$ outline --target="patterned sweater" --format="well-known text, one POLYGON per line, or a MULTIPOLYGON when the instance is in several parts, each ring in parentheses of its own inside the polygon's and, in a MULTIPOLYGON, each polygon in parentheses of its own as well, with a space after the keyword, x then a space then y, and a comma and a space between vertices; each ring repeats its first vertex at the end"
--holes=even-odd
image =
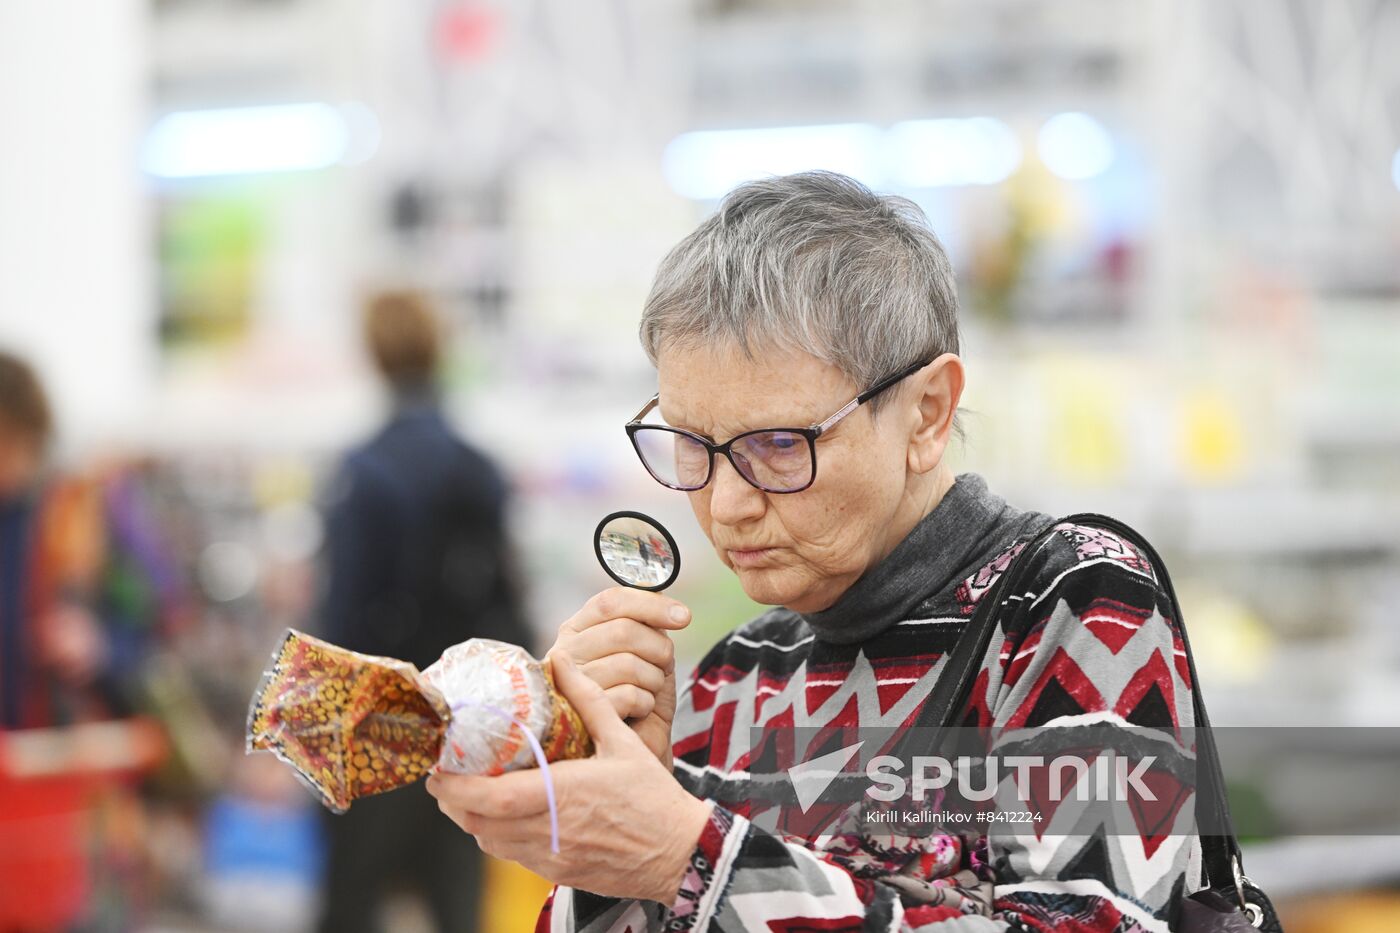
MULTIPOLYGON (((1193 798, 1181 796, 1165 817, 1139 824, 1140 833, 1099 830, 1041 837, 1009 824, 913 837, 842 831, 805 839, 759 827, 730 802, 745 799, 752 727, 899 726, 911 724, 979 601, 1022 547, 1054 518, 1008 506, 976 473, 962 473, 937 505, 892 552, 822 612, 799 614, 778 606, 736 629, 708 652, 681 688, 673 731, 674 775, 690 793, 716 802, 674 904, 612 898, 557 885, 543 907, 536 933, 641 933, 645 931, 784 931, 1127 931, 1171 929, 1173 903, 1199 870, 1195 836, 1173 829, 1193 798)), ((1193 724, 1190 676, 1170 600, 1141 552, 1119 537, 1099 529, 1061 523, 1056 536, 1031 559, 1028 591, 1004 610, 972 690, 971 714, 994 748, 999 735, 1023 727, 1152 728, 1171 733, 1193 724)))

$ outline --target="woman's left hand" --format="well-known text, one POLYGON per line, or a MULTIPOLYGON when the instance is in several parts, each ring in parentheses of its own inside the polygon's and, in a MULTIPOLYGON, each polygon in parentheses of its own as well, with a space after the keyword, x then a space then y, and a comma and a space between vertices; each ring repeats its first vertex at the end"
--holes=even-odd
POLYGON ((557 687, 577 709, 595 744, 595 757, 550 764, 557 807, 560 853, 551 852, 551 829, 543 772, 535 768, 489 777, 438 772, 428 779, 427 788, 438 800, 440 809, 475 838, 486 854, 515 861, 552 882, 607 896, 648 899, 670 905, 674 900, 691 855, 710 814, 710 804, 689 794, 617 713, 601 688, 575 666, 565 653, 551 652, 550 659, 557 687))

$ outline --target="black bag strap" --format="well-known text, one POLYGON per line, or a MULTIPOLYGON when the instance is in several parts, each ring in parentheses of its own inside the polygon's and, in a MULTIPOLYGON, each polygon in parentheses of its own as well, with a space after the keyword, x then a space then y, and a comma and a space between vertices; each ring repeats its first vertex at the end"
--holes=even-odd
POLYGON ((1200 834, 1206 883, 1212 888, 1233 895, 1234 900, 1243 903, 1241 852, 1229 814, 1224 781, 1180 607, 1164 562, 1144 537, 1118 519, 1096 513, 1083 512, 1056 519, 1033 536, 1002 573, 991 590, 979 599, 978 607, 955 646, 915 722, 914 728, 955 729, 963 717, 975 678, 998 625, 996 611, 1006 604, 1014 586, 1018 592, 1032 556, 1053 536, 1055 527, 1066 523, 1103 527, 1130 541, 1148 556, 1158 579, 1168 596, 1185 647, 1192 691, 1196 741, 1198 782, 1196 805, 1198 831, 1209 825, 1213 832, 1200 834))
POLYGON ((914 724, 915 728, 950 729, 958 726, 970 696, 971 688, 998 624, 997 609, 1004 604, 1006 590, 1015 577, 1023 576, 1031 555, 1050 537, 1058 518, 1034 534, 1016 540, 1026 540, 1025 545, 997 579, 992 588, 979 599, 976 609, 949 656, 914 724))

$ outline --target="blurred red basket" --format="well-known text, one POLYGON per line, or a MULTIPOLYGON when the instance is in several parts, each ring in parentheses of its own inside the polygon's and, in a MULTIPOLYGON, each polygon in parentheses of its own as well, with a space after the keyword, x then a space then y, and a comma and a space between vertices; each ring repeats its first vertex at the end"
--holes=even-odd
POLYGON ((154 720, 132 719, 59 728, 0 732, 0 880, 0 932, 60 930, 81 918, 89 900, 91 835, 89 831, 90 804, 103 787, 155 768, 167 754, 164 733, 154 720))

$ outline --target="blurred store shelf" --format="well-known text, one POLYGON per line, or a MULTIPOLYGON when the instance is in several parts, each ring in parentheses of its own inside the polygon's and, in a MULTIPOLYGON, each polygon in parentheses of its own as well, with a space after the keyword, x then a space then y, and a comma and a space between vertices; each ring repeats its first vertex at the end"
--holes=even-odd
POLYGON ((1251 488, 1225 491, 1195 490, 1175 506, 1183 511, 1185 531, 1179 545, 1186 551, 1206 558, 1231 555, 1274 556, 1329 556, 1333 559, 1378 558, 1400 554, 1400 495, 1363 489, 1346 490, 1293 488, 1277 490, 1251 488))
POLYGON ((1249 844, 1243 848, 1246 874, 1261 881, 1273 899, 1400 885, 1400 836, 1306 836, 1305 837, 1249 844))

